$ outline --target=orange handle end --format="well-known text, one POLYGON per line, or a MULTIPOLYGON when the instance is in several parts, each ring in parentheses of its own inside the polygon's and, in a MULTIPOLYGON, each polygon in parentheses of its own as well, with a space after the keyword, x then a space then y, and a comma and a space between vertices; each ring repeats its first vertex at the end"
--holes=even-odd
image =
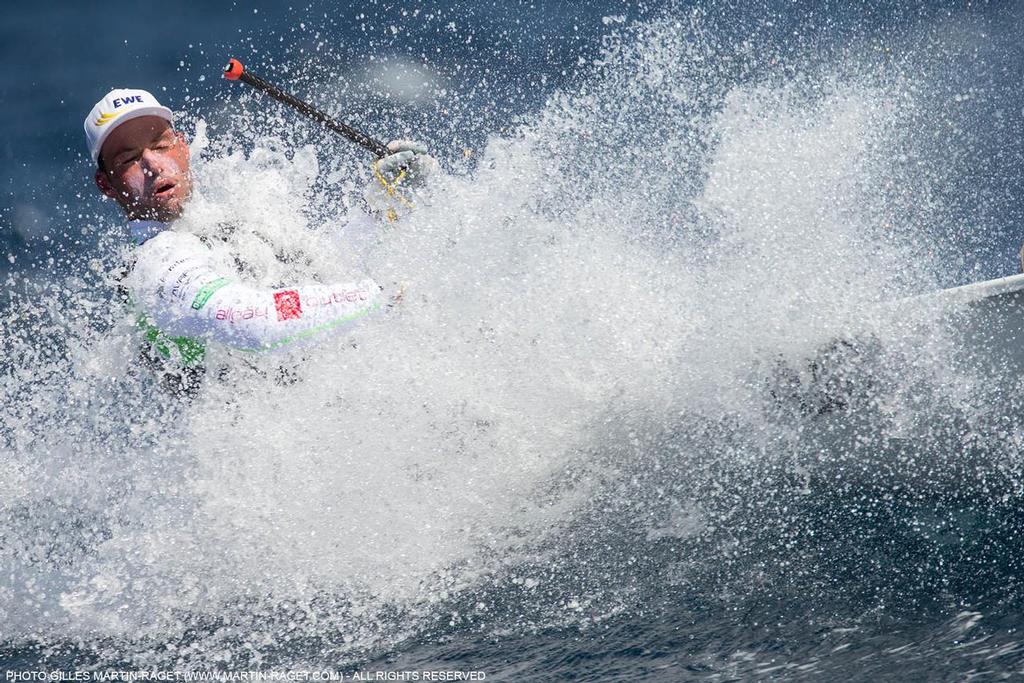
POLYGON ((223 75, 225 79, 234 81, 240 78, 244 71, 243 64, 236 59, 231 58, 226 66, 225 66, 223 75))

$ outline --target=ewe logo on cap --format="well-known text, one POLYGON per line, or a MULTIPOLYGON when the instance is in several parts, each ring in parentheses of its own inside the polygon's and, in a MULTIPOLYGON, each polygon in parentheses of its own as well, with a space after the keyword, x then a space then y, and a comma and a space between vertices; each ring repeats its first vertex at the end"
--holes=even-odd
POLYGON ((123 105, 134 103, 142 103, 144 98, 140 95, 131 96, 120 98, 115 98, 112 102, 115 109, 123 105))
MULTIPOLYGON (((144 102, 143 96, 139 95, 115 98, 111 102, 115 110, 126 105, 136 103, 140 104, 144 102)), ((102 113, 95 121, 95 126, 103 126, 115 119, 119 115, 119 111, 112 113, 102 113)))
POLYGON ((102 146, 111 132, 124 122, 137 117, 154 116, 164 119, 169 124, 173 124, 173 114, 170 109, 162 106, 153 94, 144 90, 119 88, 111 90, 99 101, 95 104, 86 116, 83 123, 87 147, 93 161, 98 161, 102 146))

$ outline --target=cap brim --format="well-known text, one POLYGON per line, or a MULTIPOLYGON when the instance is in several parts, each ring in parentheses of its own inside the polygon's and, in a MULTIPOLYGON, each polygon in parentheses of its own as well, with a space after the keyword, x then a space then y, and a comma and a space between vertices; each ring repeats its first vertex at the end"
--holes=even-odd
POLYGON ((111 122, 102 132, 96 142, 92 154, 93 163, 97 163, 105 141, 113 131, 120 125, 130 120, 143 116, 156 116, 165 120, 169 123, 173 124, 173 113, 167 107, 159 106, 148 106, 131 110, 123 114, 111 122))

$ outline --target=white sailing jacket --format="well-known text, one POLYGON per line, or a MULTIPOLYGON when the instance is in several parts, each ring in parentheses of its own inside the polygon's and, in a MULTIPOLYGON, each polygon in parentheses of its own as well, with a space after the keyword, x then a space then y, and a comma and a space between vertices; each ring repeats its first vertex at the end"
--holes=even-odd
POLYGON ((177 356, 176 360, 186 365, 200 363, 206 341, 248 351, 272 350, 324 331, 345 329, 381 305, 386 299, 380 287, 371 279, 332 284, 310 284, 272 289, 255 287, 238 281, 238 273, 216 260, 212 251, 195 235, 168 229, 167 225, 152 221, 134 221, 129 226, 136 247, 134 264, 125 282, 135 306, 143 316, 148 338, 165 357, 177 356))

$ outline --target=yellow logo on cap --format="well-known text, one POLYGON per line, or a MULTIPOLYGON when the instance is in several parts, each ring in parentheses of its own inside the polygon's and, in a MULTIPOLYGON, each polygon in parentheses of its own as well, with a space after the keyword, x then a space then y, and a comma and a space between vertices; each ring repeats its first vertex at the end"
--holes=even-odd
POLYGON ((95 126, 101 126, 105 125, 117 117, 119 115, 116 113, 102 113, 95 121, 95 126))

